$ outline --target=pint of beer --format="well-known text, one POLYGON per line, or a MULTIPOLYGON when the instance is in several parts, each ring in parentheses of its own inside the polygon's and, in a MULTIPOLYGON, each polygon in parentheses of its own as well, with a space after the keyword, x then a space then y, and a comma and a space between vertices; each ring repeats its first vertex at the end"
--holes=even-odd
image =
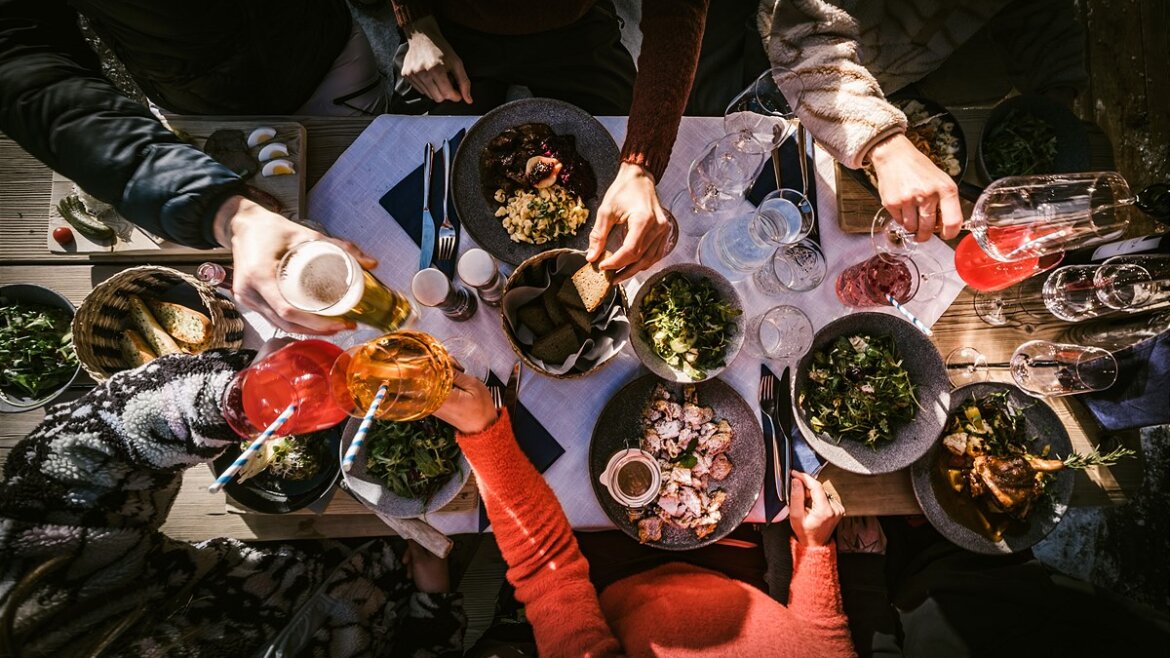
POLYGON ((297 309, 325 317, 335 317, 362 323, 386 331, 393 331, 401 327, 413 317, 414 313, 409 300, 399 293, 385 286, 372 275, 364 270, 353 256, 334 243, 323 240, 315 240, 297 244, 286 253, 277 267, 278 288, 286 301, 297 309))

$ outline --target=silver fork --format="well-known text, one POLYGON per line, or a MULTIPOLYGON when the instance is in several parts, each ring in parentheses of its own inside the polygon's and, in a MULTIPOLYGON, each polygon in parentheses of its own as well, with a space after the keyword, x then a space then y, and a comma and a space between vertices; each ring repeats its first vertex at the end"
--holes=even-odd
POLYGON ((496 385, 490 385, 488 388, 491 395, 494 407, 498 410, 503 407, 503 387, 496 385))
POLYGON ((448 215, 448 205, 449 187, 451 178, 450 163, 450 148, 448 140, 444 140, 442 148, 444 171, 444 179, 442 209, 442 221, 439 232, 438 241, 438 250, 439 256, 438 260, 442 261, 451 260, 454 256, 456 245, 456 236, 455 229, 448 215))
POLYGON ((771 411, 775 406, 776 400, 774 387, 775 377, 765 373, 760 376, 759 404, 762 415, 767 424, 773 445, 773 466, 775 491, 780 501, 787 503, 783 491, 782 466, 779 443, 776 439, 776 425, 771 416, 771 411))

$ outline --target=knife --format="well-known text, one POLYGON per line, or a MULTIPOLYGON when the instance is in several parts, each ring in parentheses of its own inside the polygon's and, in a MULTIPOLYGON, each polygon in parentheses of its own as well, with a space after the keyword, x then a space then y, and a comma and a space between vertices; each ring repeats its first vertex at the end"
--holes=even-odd
POLYGON ((517 361, 513 367, 506 385, 503 399, 504 405, 508 410, 511 415, 513 413, 518 399, 518 391, 520 382, 522 366, 522 362, 517 361))
POLYGON ((778 451, 782 473, 782 500, 787 504, 790 499, 792 472, 794 465, 794 451, 791 431, 794 426, 794 420, 790 385, 790 368, 785 366, 779 382, 772 417, 776 424, 776 432, 778 451))
POLYGON ((429 207, 430 187, 433 170, 433 163, 434 147, 429 141, 424 148, 424 163, 422 213, 421 224, 422 234, 420 246, 420 254, 419 271, 425 270, 431 266, 434 254, 436 227, 429 207))

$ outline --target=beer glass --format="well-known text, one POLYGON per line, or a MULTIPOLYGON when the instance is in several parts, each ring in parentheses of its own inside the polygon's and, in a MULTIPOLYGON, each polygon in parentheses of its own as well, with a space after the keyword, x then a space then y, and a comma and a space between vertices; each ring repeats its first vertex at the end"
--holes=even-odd
POLYGON ((363 269, 354 257, 335 243, 325 240, 312 240, 295 245, 284 255, 277 268, 277 278, 279 291, 288 303, 299 310, 325 317, 345 319, 369 325, 384 331, 392 331, 403 326, 416 315, 407 297, 381 284, 372 274, 363 269))

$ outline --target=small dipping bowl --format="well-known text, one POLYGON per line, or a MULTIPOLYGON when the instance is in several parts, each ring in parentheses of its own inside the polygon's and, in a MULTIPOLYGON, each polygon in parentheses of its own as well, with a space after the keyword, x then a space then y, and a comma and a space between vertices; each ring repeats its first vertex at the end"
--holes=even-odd
POLYGON ((617 502, 629 508, 643 508, 657 499, 661 483, 661 475, 657 462, 651 454, 643 450, 633 448, 617 452, 610 459, 605 469, 599 477, 600 482, 617 502))

